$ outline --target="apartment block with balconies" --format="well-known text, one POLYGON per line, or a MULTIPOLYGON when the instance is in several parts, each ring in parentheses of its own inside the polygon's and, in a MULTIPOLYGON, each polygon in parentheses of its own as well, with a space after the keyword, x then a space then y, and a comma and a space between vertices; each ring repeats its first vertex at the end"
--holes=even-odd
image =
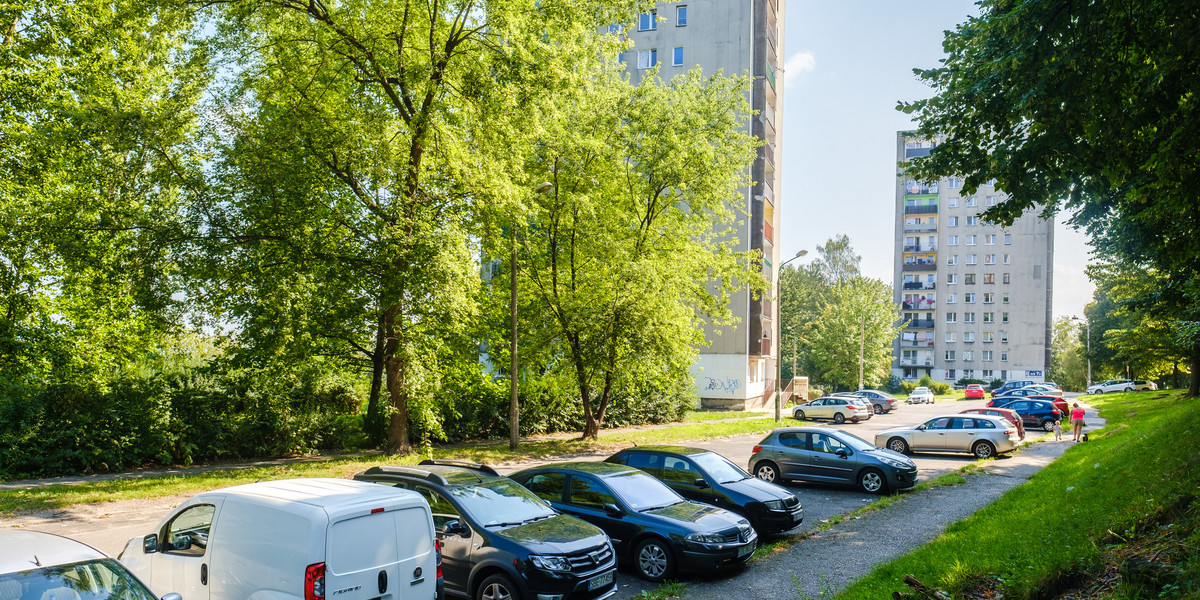
POLYGON ((895 248, 895 298, 906 326, 895 343, 893 375, 911 381, 928 374, 935 380, 954 382, 960 379, 1042 379, 1049 364, 1052 312, 1054 222, 1035 215, 1025 215, 1008 228, 985 222, 979 214, 1007 198, 991 181, 971 194, 963 194, 961 178, 946 178, 936 182, 919 182, 904 175, 899 165, 908 160, 928 154, 937 144, 905 132, 897 133, 897 161, 895 248))

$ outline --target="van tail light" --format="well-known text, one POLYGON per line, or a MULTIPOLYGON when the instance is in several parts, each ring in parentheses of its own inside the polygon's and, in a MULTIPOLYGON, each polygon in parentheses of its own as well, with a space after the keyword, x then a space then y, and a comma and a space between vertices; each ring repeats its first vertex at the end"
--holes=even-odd
POLYGON ((305 600, 324 600, 325 596, 325 573, 326 567, 325 563, 318 563, 307 566, 305 574, 305 587, 304 596, 305 600))
POLYGON ((754 445, 752 449, 752 454, 756 454, 762 451, 762 446, 760 445, 754 445))
POLYGON ((439 580, 443 579, 442 540, 435 537, 436 563, 436 576, 439 580))

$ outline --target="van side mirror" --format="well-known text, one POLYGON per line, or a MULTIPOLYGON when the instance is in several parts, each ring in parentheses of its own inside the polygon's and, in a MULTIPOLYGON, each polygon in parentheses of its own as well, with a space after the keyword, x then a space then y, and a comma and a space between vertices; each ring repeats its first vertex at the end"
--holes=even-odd
POLYGON ((158 549, 158 539, 157 534, 148 534, 143 539, 143 552, 147 554, 156 553, 158 549))
POLYGON ((702 489, 709 487, 705 479, 703 478, 698 478, 692 483, 696 487, 702 489))
POLYGON ((456 535, 466 537, 470 535, 470 530, 468 526, 460 520, 454 519, 446 522, 443 526, 443 531, 449 535, 456 535))
POLYGON ((175 593, 168 593, 160 598, 160 600, 182 600, 181 594, 175 593))
POLYGON ((619 517, 623 515, 624 511, 619 507, 614 504, 610 503, 603 504, 604 509, 609 516, 615 517, 619 517))

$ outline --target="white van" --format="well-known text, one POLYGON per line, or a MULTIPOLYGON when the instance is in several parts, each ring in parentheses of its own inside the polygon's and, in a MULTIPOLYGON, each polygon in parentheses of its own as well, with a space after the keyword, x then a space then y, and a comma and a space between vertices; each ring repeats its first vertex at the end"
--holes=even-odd
POLYGON ((359 481, 335 479, 293 479, 250 484, 203 493, 179 505, 153 532, 130 540, 118 559, 157 593, 163 590, 181 593, 183 600, 303 599, 358 600, 433 600, 439 595, 440 564, 428 502, 415 492, 359 481))

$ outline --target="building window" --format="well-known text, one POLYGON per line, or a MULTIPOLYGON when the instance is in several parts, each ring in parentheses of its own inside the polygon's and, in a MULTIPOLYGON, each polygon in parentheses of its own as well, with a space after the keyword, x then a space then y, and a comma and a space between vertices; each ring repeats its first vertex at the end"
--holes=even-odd
POLYGON ((984 264, 991 265, 995 264, 996 260, 996 254, 989 254, 985 256, 985 260, 984 264))
POLYGON ((647 69, 653 67, 657 64, 657 49, 649 49, 647 50, 642 50, 638 51, 638 69, 647 69))
POLYGON ((673 50, 673 55, 672 62, 673 66, 682 66, 684 58, 683 57, 683 47, 675 47, 673 50))
POLYGON ((1004 293, 1002 296, 1002 303, 1007 304, 1009 303, 1009 293, 1004 293))
POLYGON ((1006 323, 1010 322, 1009 321, 1009 313, 1007 312, 1003 312, 1002 315, 1001 322, 1006 323))
POLYGON ((961 185, 959 178, 955 177, 951 177, 947 179, 947 184, 949 189, 958 189, 961 185))
POLYGON ((996 205, 997 203, 997 198, 994 196, 987 196, 986 199, 986 205, 990 207, 996 205))
POLYGON ((1008 358, 1008 352, 1005 351, 1000 353, 1000 360, 1003 362, 1007 362, 1008 358))
POLYGON ((983 323, 994 323, 994 312, 983 312, 983 323))
POLYGON ((1003 256, 1003 264, 1010 264, 1010 255, 1006 253, 1003 256))
MULTIPOLYGON (((964 313, 964 318, 963 323, 975 323, 975 313, 971 312, 967 312, 969 313, 964 313)), ((970 341, 966 339, 966 333, 964 336, 964 341, 970 341)))
POLYGON ((955 351, 951 350, 946 350, 948 351, 945 351, 944 357, 946 361, 954 361, 955 359, 955 351))
POLYGON ((951 293, 947 295, 946 299, 946 303, 956 303, 957 301, 957 294, 953 293, 951 293))
POLYGON ((973 246, 977 244, 977 235, 966 235, 965 238, 965 243, 969 246, 973 246))
POLYGON ((985 362, 989 362, 993 360, 993 351, 989 350, 981 351, 981 360, 985 362))
POLYGON ((979 222, 978 216, 967 216, 964 223, 968 226, 978 226, 979 222))
POLYGON ((657 29, 657 12, 653 10, 647 13, 641 13, 639 16, 639 31, 649 31, 657 29))
POLYGON ((947 275, 947 284, 956 284, 957 282, 957 274, 952 273, 947 275))
POLYGON ((948 227, 958 227, 958 216, 950 216, 947 220, 948 227))
POLYGON ((948 257, 947 262, 948 265, 957 265, 958 263, 958 255, 955 254, 948 257))
POLYGON ((970 254, 966 256, 965 263, 967 265, 974 265, 977 263, 976 254, 970 254))
POLYGON ((681 5, 677 6, 676 13, 676 24, 679 28, 687 25, 687 5, 681 5))
POLYGON ((962 356, 964 361, 972 361, 973 359, 973 351, 963 351, 962 356))
POLYGON ((1013 244, 1012 243, 1012 235, 1007 233, 1005 234, 1004 235, 1004 244, 1009 245, 1013 244))
POLYGON ((951 246, 957 246, 959 243, 959 238, 956 234, 951 236, 948 236, 947 240, 947 244, 951 246))
POLYGON ((988 304, 994 303, 994 298, 995 294, 989 292, 983 294, 983 303, 988 304))
POLYGON ((963 341, 969 343, 974 343, 974 332, 964 332, 963 341))
POLYGON ((989 234, 985 236, 985 243, 988 245, 996 245, 996 234, 989 234))
POLYGON ((947 204, 948 208, 957 208, 959 204, 957 197, 951 197, 947 199, 947 204))
POLYGON ((963 373, 963 377, 969 379, 973 378, 974 376, 974 370, 972 369, 964 369, 963 373))
POLYGON ((989 380, 993 378, 993 371, 989 369, 984 369, 986 370, 982 370, 982 378, 986 380, 989 380))
POLYGON ((974 273, 964 274, 964 284, 969 285, 974 285, 976 282, 976 277, 974 273))
POLYGON ((977 198, 972 196, 973 197, 970 197, 966 198, 966 206, 969 207, 973 207, 977 206, 977 198))
POLYGON ((981 341, 985 343, 992 343, 994 340, 994 336, 993 332, 986 331, 981 333, 981 341))
POLYGON ((946 332, 945 335, 945 342, 950 343, 956 342, 955 337, 955 333, 953 332, 946 332))
POLYGON ((1005 284, 1010 284, 1010 274, 1008 273, 1003 273, 1002 276, 1002 283, 1005 284))
POLYGON ((953 323, 957 322, 957 313, 952 312, 948 312, 946 315, 946 323, 953 323))
POLYGON ((985 273, 983 276, 983 284, 987 285, 990 284, 994 284, 995 280, 994 273, 985 273))
POLYGON ((965 293, 964 296, 964 303, 974 303, 975 301, 975 294, 973 293, 965 293))
POLYGON ((1006 343, 1009 341, 1007 332, 1000 332, 999 337, 1000 335, 1000 342, 1002 343, 1006 343))

